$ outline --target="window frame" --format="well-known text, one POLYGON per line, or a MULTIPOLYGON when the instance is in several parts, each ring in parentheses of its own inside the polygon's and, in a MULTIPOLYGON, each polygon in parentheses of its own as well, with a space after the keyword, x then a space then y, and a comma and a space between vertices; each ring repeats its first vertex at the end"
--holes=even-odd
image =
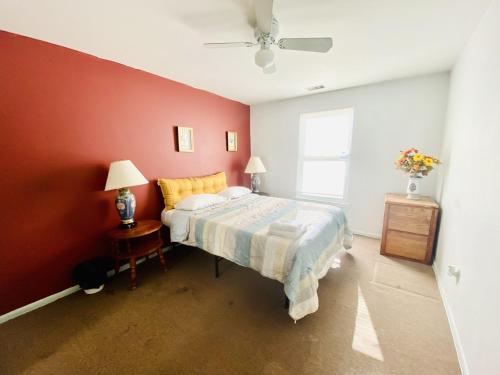
POLYGON ((354 124, 354 107, 346 107, 342 108, 317 112, 300 113, 299 119, 298 158, 297 169, 296 194, 297 199, 343 204, 348 205, 349 184, 352 149, 352 139, 354 124), (348 155, 322 156, 308 156, 304 155, 305 142, 306 124, 308 119, 338 114, 340 112, 348 113, 351 118, 350 130, 348 137, 348 155), (305 161, 344 161, 346 167, 345 174, 344 187, 342 197, 338 196, 321 194, 307 193, 299 191, 299 187, 302 186, 303 176, 303 167, 305 161))

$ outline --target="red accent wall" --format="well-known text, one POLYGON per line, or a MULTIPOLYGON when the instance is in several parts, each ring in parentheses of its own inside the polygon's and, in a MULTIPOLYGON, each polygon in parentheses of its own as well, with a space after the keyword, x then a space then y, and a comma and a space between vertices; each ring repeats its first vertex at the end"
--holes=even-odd
POLYGON ((136 218, 159 218, 163 208, 161 194, 155 180, 160 177, 179 177, 204 175, 226 170, 229 184, 249 184, 243 171, 250 154, 249 106, 138 70, 48 43, 0 31, 0 254, 0 314, 4 313, 74 285, 71 275, 73 267, 83 260, 108 253, 105 232, 119 223, 114 206, 115 191, 103 192, 109 163, 115 160, 130 159, 151 183, 132 188, 137 200, 136 218), (174 128, 177 124, 194 128, 195 153, 180 153, 175 151, 174 128), (225 134, 227 130, 238 131, 238 152, 226 152, 225 134))

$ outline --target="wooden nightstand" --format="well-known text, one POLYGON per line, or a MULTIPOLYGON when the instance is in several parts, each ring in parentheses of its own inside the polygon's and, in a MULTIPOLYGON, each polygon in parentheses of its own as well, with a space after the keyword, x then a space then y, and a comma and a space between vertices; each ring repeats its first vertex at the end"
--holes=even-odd
POLYGON ((138 258, 145 257, 153 253, 157 253, 162 267, 165 272, 166 266, 164 256, 162 251, 163 241, 160 234, 161 222, 156 220, 143 220, 137 222, 137 226, 130 229, 115 229, 108 232, 108 236, 111 240, 112 244, 112 253, 115 260, 115 275, 119 271, 121 259, 125 259, 129 261, 130 269, 130 285, 131 289, 136 289, 136 261, 138 258))
POLYGON ((432 260, 435 235, 439 210, 439 206, 432 198, 423 196, 418 200, 407 199, 405 195, 397 194, 387 194, 385 200, 385 207, 384 222, 381 245, 381 254, 399 257, 416 261, 427 264, 432 264, 432 260))

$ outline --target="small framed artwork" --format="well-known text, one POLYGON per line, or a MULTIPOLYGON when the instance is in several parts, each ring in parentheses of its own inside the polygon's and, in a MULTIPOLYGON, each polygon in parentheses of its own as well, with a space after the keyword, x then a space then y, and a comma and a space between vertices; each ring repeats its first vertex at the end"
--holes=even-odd
POLYGON ((233 152, 237 151, 237 132, 226 131, 227 143, 227 151, 233 152))
POLYGON ((193 128, 183 127, 178 126, 177 129, 178 151, 181 152, 194 152, 194 145, 193 128))

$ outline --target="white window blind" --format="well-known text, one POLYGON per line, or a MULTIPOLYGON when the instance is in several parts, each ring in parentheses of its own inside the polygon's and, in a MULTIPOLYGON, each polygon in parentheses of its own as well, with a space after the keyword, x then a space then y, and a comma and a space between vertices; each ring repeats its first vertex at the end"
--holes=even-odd
POLYGON ((297 194, 298 198, 308 198, 338 201, 345 201, 347 193, 347 182, 349 166, 353 120, 353 108, 342 109, 324 112, 302 114, 300 120, 297 194))

